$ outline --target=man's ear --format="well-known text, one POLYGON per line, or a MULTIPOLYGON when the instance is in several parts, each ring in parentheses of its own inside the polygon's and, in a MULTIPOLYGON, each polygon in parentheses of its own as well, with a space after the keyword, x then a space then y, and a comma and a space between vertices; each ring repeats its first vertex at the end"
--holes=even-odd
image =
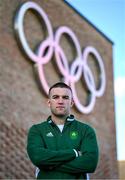
POLYGON ((48 107, 50 107, 50 99, 48 99, 47 102, 48 107))
POLYGON ((71 108, 74 104, 74 101, 72 97, 71 106, 71 108))

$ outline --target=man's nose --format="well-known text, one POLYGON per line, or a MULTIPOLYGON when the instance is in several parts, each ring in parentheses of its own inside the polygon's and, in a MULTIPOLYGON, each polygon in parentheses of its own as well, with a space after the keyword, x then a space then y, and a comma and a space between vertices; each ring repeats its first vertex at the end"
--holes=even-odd
POLYGON ((63 98, 60 97, 58 100, 59 101, 57 102, 62 104, 63 102, 63 98))

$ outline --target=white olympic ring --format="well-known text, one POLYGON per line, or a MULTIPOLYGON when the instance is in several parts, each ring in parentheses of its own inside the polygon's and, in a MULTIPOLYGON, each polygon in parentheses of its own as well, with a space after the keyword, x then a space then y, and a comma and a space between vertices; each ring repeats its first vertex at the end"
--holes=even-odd
POLYGON ((61 74, 64 78, 64 82, 71 86, 73 94, 75 105, 79 111, 86 114, 91 112, 94 107, 96 98, 102 96, 105 90, 106 84, 106 79, 104 67, 102 58, 101 57, 95 48, 90 46, 86 47, 82 53, 81 50, 80 44, 77 38, 74 33, 69 27, 63 26, 59 27, 56 31, 54 35, 51 23, 43 9, 33 2, 25 2, 21 7, 18 12, 16 16, 14 27, 18 36, 20 42, 24 50, 27 55, 35 64, 37 68, 41 84, 46 94, 48 94, 49 88, 50 88, 45 77, 43 67, 46 64, 50 61, 54 54, 56 58, 56 62, 61 74), (44 40, 41 43, 39 47, 37 52, 33 52, 31 48, 29 46, 25 36, 23 24, 25 14, 29 9, 33 9, 34 10, 41 16, 45 23, 46 27, 48 31, 48 37, 44 40), (69 36, 72 40, 76 49, 77 55, 72 63, 70 68, 65 54, 63 50, 60 45, 60 40, 63 34, 65 34, 69 36), (80 80, 81 76, 84 76, 85 81, 89 91, 91 93, 91 97, 89 103, 86 105, 81 104, 76 91, 75 84, 77 82, 80 80), (87 60, 88 60, 88 56, 90 53, 94 55, 96 59, 100 69, 100 78, 101 82, 100 87, 96 90, 96 85, 93 76, 92 72, 88 65, 87 60), (46 54, 44 54, 46 49, 48 49, 47 50, 46 54))

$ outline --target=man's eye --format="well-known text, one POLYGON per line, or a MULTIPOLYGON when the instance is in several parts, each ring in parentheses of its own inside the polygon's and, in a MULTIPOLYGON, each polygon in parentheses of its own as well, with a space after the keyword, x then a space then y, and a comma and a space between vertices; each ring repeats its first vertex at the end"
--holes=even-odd
POLYGON ((63 99, 69 99, 69 96, 64 96, 63 99))
POLYGON ((52 99, 57 99, 59 97, 57 96, 53 96, 52 99))

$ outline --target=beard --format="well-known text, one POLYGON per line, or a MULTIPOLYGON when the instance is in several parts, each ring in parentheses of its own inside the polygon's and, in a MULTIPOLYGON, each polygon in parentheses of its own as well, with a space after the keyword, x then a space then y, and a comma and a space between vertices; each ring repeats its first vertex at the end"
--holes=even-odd
POLYGON ((69 114, 66 110, 62 111, 62 112, 58 110, 57 112, 54 108, 54 110, 52 109, 51 108, 51 113, 55 116, 62 119, 67 117, 69 114))

